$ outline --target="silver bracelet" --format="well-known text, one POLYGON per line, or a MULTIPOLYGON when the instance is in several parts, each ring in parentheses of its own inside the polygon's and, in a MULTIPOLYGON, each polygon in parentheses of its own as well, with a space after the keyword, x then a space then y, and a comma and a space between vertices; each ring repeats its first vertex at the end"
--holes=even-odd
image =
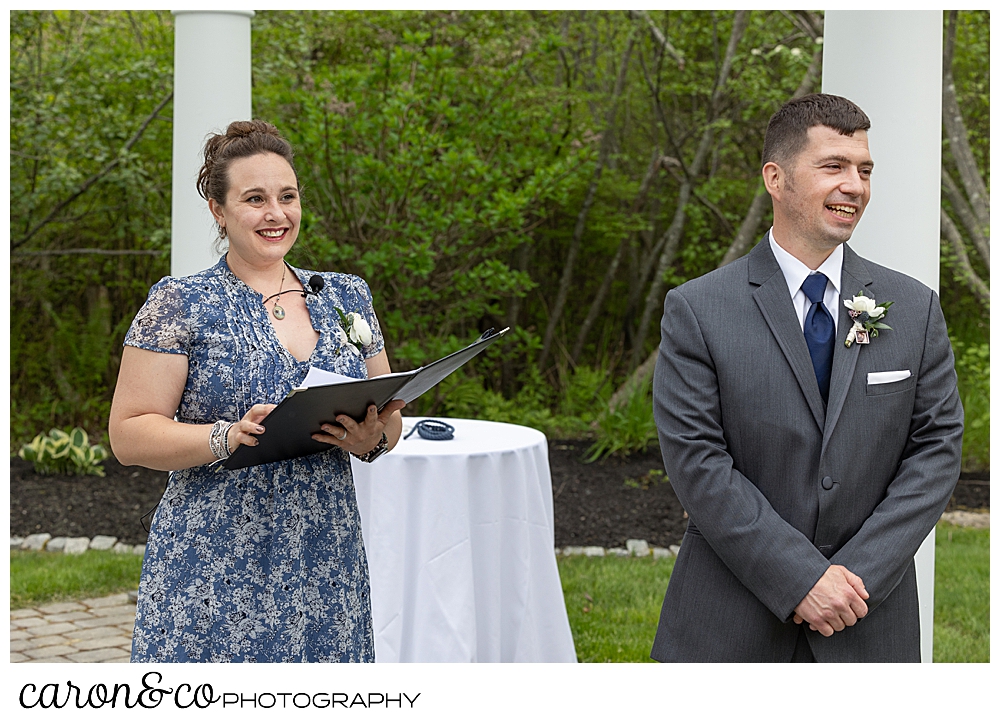
POLYGON ((231 455, 231 451, 229 447, 228 433, 234 423, 224 420, 220 420, 214 423, 210 434, 209 443, 211 451, 218 461, 226 459, 231 455))

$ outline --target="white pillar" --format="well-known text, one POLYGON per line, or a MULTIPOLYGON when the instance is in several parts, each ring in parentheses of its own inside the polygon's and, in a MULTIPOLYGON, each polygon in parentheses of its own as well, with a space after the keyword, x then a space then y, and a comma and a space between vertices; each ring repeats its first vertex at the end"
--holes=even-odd
MULTIPOLYGON (((935 290, 939 287, 941 123, 942 104, 942 11, 826 11, 825 17, 822 91, 847 97, 857 103, 870 117, 869 145, 874 163, 871 203, 849 244, 862 256, 916 278, 935 290)), ((933 529, 915 555, 920 606, 922 662, 933 661, 934 563, 935 534, 933 529)))
POLYGON ((206 202, 196 191, 197 174, 202 162, 201 152, 208 133, 222 131, 231 121, 251 119, 251 18, 255 12, 248 10, 191 11, 173 11, 175 24, 172 214, 171 231, 171 276, 185 276, 215 265, 218 259, 212 248, 217 233, 206 202))

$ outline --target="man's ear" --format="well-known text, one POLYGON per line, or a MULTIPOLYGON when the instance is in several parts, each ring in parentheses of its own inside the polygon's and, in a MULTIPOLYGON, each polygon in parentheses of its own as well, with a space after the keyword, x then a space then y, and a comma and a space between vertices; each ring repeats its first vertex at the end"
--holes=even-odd
POLYGON ((782 190, 785 184, 785 172, 774 161, 764 164, 762 171, 762 175, 766 191, 775 199, 779 199, 782 190))

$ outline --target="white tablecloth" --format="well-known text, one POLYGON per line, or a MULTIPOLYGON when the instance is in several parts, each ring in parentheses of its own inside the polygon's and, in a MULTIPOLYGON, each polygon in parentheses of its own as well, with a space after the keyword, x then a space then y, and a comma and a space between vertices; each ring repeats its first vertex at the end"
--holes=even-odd
MULTIPOLYGON (((377 662, 576 662, 576 657, 554 553, 553 501, 545 435, 531 428, 478 420, 442 419, 456 428, 453 441, 426 441, 416 433, 371 465, 353 460, 353 470, 371 579, 371 593, 377 662)), ((404 429, 422 419, 404 417, 404 429)))

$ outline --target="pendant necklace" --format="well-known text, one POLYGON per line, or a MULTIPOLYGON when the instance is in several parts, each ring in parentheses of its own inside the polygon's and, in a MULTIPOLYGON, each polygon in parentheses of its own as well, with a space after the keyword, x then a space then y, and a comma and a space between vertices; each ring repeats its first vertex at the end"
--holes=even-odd
MULTIPOLYGON (((285 310, 279 305, 277 299, 273 306, 272 311, 273 315, 277 320, 281 320, 285 318, 285 310)), ((280 297, 282 291, 286 268, 283 263, 283 271, 278 293, 273 296, 280 297)))

